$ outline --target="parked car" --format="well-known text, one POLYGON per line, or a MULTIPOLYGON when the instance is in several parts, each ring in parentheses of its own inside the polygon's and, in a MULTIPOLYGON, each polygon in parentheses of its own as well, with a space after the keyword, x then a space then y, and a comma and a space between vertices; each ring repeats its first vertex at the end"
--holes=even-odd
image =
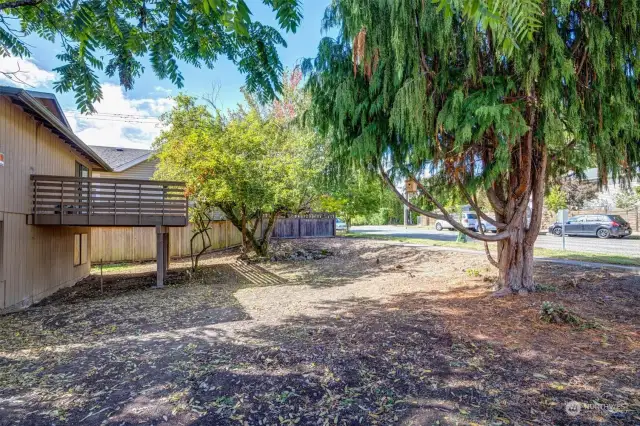
MULTIPOLYGON (((613 215, 602 214, 598 215, 582 215, 569 218, 565 225, 565 235, 585 235, 596 236, 600 238, 607 238, 614 237, 621 238, 631 235, 632 231, 628 222, 618 215, 613 215)), ((549 227, 549 232, 557 236, 562 236, 562 223, 556 222, 549 227)))
MULTIPOLYGON (((472 230, 477 230, 478 222, 478 218, 476 213, 467 212, 463 212, 453 216, 466 228, 472 230)), ((454 230, 455 229, 448 221, 444 220, 437 220, 435 224, 436 230, 440 231, 444 229, 454 230)))
POLYGON ((341 219, 337 218, 336 217, 336 222, 335 224, 336 228, 334 229, 339 230, 346 230, 347 228, 346 222, 341 219))
POLYGON ((482 229, 484 233, 490 232, 493 233, 497 233, 497 228, 492 224, 481 219, 480 221, 482 229))

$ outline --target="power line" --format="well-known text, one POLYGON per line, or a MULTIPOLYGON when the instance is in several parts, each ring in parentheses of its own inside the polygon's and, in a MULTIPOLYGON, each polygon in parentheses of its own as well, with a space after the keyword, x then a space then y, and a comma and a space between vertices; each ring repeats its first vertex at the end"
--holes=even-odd
POLYGON ((121 118, 144 119, 148 119, 159 120, 160 116, 149 115, 137 114, 113 113, 104 113, 84 114, 79 111, 67 111, 65 112, 75 116, 84 118, 88 119, 94 117, 108 117, 121 118))

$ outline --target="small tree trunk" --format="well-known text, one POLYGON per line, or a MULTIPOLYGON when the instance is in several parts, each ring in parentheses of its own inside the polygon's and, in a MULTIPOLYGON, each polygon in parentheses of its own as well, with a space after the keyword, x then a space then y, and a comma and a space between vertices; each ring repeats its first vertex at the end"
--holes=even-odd
POLYGON ((248 252, 247 247, 247 234, 246 225, 247 227, 246 218, 246 210, 244 206, 242 208, 241 216, 242 214, 241 221, 242 243, 242 250, 245 254, 248 252))

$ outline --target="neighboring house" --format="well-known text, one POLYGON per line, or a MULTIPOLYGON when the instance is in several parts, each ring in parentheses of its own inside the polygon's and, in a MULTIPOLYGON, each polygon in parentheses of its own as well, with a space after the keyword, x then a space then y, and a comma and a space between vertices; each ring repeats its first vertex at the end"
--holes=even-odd
MULTIPOLYGON (((91 149, 99 155, 113 170, 109 172, 102 171, 93 173, 95 177, 152 180, 154 174, 159 163, 158 159, 153 157, 153 150, 128 148, 95 146, 91 145, 91 149)), ((226 220, 226 216, 217 208, 211 212, 212 219, 216 221, 226 220)))
POLYGON ((90 145, 91 149, 95 152, 112 168, 113 172, 102 172, 93 173, 95 177, 136 179, 145 180, 151 180, 156 170, 158 159, 152 158, 153 150, 110 147, 96 146, 90 145))
MULTIPOLYGON (((90 273, 90 227, 119 225, 156 227, 160 244, 166 244, 167 226, 186 226, 186 202, 181 184, 170 182, 147 184, 140 190, 140 184, 131 185, 128 180, 102 180, 91 177, 95 173, 112 172, 113 168, 73 133, 54 95, 0 86, 0 207, 0 313, 25 307, 49 295, 59 288, 72 285, 90 273), (165 195, 160 203, 146 203, 139 193, 153 190, 165 195)), ((164 260, 158 272, 160 284, 167 266, 164 260)))
MULTIPOLYGON (((597 198, 587 203, 585 207, 587 209, 600 209, 606 211, 616 209, 616 195, 623 190, 623 186, 619 183, 615 182, 611 179, 607 186, 602 188, 599 192, 597 198)), ((598 183, 598 169, 596 168, 586 169, 584 180, 591 182, 598 183)), ((631 189, 640 186, 640 179, 638 178, 629 183, 631 189)))

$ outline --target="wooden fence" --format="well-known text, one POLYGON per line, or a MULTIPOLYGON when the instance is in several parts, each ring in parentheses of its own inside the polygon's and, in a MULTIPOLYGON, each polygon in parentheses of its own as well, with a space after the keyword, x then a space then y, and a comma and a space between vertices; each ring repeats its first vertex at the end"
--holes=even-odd
MULTIPOLYGON (((155 228, 133 227, 97 227, 91 229, 91 262, 117 262, 144 261, 156 259, 156 239, 155 228)), ((331 237, 335 236, 335 215, 320 213, 306 215, 296 215, 278 219, 272 237, 276 239, 313 238, 331 237)), ((242 241, 242 234, 228 221, 213 221, 210 226, 209 234, 212 242, 212 250, 225 248, 240 245, 242 241)), ((193 233, 192 223, 185 227, 169 228, 170 241, 169 254, 172 258, 190 256, 190 240, 193 233)), ((199 236, 194 242, 194 251, 199 251, 203 245, 199 236)), ((262 225, 264 230, 267 224, 265 219, 262 225)))
MULTIPOLYGON (((335 237, 335 215, 326 213, 313 213, 306 215, 292 215, 287 217, 279 218, 276 223, 273 234, 273 238, 289 239, 304 238, 312 238, 335 237)), ((266 220, 263 224, 263 230, 266 226, 266 220)))
MULTIPOLYGON (((120 262, 156 260, 156 228, 132 227, 104 227, 104 228, 91 228, 91 262, 120 262)), ((241 244, 241 233, 228 221, 216 221, 211 224, 209 232, 212 243, 212 249, 220 249, 235 246, 241 244)), ((191 224, 185 227, 169 228, 170 241, 169 254, 172 257, 182 257, 190 255, 190 240, 193 233, 191 224)), ((202 246, 201 239, 197 238, 194 242, 194 250, 200 250, 202 246)))

